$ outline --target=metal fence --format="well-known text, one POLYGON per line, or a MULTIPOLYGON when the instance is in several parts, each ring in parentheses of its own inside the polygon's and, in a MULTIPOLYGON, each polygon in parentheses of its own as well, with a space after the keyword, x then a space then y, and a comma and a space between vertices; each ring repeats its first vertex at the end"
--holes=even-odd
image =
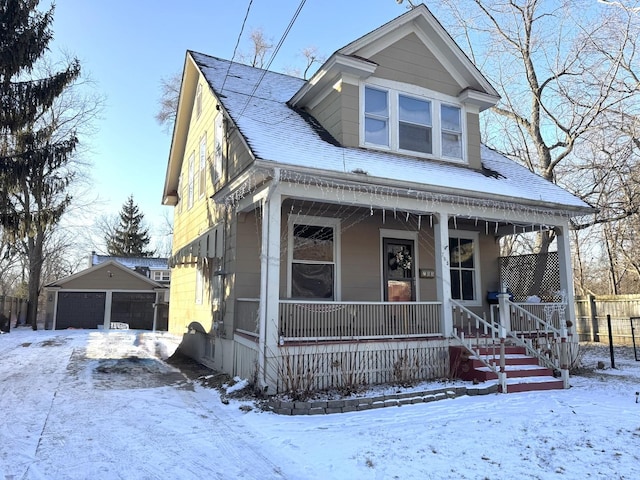
POLYGON ((0 296, 0 331, 9 332, 11 327, 19 323, 25 323, 27 311, 27 300, 20 298, 8 296, 0 296))

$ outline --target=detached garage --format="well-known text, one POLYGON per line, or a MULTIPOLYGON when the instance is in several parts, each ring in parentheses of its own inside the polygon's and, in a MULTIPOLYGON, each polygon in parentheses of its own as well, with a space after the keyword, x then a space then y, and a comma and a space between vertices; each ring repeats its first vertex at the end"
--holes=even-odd
POLYGON ((45 286, 47 302, 46 315, 46 328, 59 329, 75 328, 92 329, 100 328, 109 329, 113 323, 125 323, 132 329, 167 330, 168 307, 166 300, 168 288, 114 261, 108 261, 45 286))

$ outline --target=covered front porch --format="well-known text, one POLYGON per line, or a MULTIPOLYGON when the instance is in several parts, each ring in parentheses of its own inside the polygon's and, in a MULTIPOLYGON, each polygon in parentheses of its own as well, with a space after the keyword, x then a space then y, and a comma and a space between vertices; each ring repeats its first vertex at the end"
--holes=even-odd
MULTIPOLYGON (((482 200, 363 185, 322 184, 275 170, 274 177, 233 203, 237 213, 236 236, 238 242, 236 268, 232 280, 236 294, 233 308, 236 370, 250 372, 270 394, 292 385, 291 375, 313 377, 313 388, 326 388, 339 379, 330 373, 338 365, 352 364, 364 383, 378 383, 400 378, 425 379, 450 375, 448 348, 460 334, 498 338, 500 321, 496 304, 488 297, 505 289, 499 258, 499 238, 506 235, 550 229, 556 234, 558 263, 556 275, 559 289, 572 292, 567 215, 482 200)), ((533 317, 510 315, 513 331, 540 330, 533 317)), ((543 308, 521 298, 512 303, 522 310, 541 313, 543 308)), ((573 317, 572 301, 566 302, 566 318, 573 317)), ((529 291, 532 296, 543 292, 529 291)))

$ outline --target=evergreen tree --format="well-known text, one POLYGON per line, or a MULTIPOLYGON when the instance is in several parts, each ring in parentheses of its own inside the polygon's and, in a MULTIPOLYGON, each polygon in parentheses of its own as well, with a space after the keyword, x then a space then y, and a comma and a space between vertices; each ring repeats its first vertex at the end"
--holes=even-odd
POLYGON ((63 168, 70 160, 78 141, 74 131, 61 137, 56 122, 51 123, 50 109, 56 100, 80 75, 80 67, 77 60, 71 61, 63 70, 41 78, 33 78, 34 69, 46 52, 53 35, 50 26, 53 20, 54 7, 43 13, 36 10, 40 0, 0 0, 0 225, 13 240, 23 242, 27 249, 29 277, 29 297, 27 320, 35 330, 43 260, 43 244, 52 227, 58 223, 72 198, 65 191, 73 175, 63 168))
POLYGON ((148 229, 143 227, 143 221, 144 215, 140 212, 138 207, 134 202, 133 195, 131 195, 122 207, 119 216, 120 218, 118 227, 114 228, 113 233, 107 235, 106 240, 108 255, 127 257, 150 257, 154 255, 153 251, 144 250, 150 242, 148 229))

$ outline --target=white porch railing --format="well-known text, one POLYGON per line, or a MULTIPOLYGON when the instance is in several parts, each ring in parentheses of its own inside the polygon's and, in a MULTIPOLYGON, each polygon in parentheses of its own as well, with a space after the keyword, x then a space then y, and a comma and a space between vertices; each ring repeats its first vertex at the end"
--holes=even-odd
MULTIPOLYGON (((505 294, 505 298, 501 298, 499 307, 496 316, 492 310, 491 320, 487 321, 475 314, 459 303, 452 300, 454 324, 463 326, 464 330, 480 333, 476 338, 476 347, 480 346, 482 335, 486 343, 486 338, 500 339, 500 346, 504 345, 505 339, 509 339, 514 344, 525 348, 528 354, 537 358, 541 365, 555 371, 560 371, 566 387, 568 387, 569 346, 567 330, 564 315, 564 310, 566 303, 517 304, 508 300, 505 294), (540 312, 544 315, 545 319, 539 317, 532 312, 540 312), (500 316, 500 309, 504 310, 504 314, 500 316)), ((466 349, 476 355, 474 347, 469 338, 465 339, 464 332, 460 335, 454 330, 454 337, 458 339, 466 349)), ((500 365, 504 365, 503 351, 501 348, 500 365)))
POLYGON ((293 300, 280 300, 280 336, 283 341, 349 340, 382 339, 403 339, 441 335, 441 302, 324 302, 293 300))

